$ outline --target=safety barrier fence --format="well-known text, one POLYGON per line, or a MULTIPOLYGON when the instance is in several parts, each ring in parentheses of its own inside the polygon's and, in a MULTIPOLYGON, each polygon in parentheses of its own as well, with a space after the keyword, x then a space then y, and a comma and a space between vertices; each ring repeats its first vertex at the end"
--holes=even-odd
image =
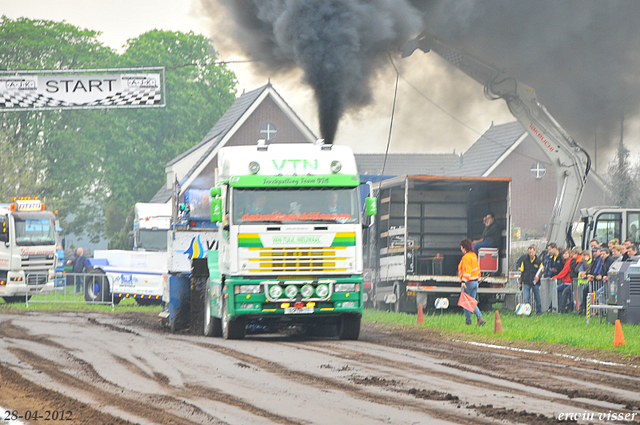
POLYGON ((47 278, 46 274, 40 273, 28 273, 26 277, 27 282, 39 282, 39 284, 27 284, 28 292, 25 298, 25 303, 27 307, 33 303, 73 303, 114 305, 114 299, 110 293, 108 281, 106 275, 77 273, 66 273, 61 276, 57 276, 52 283, 44 284, 41 282, 47 282, 47 278))
MULTIPOLYGON (((571 284, 565 284, 556 279, 545 278, 541 278, 539 286, 540 292, 541 312, 551 312, 555 313, 574 312, 586 312, 587 297, 592 294, 589 303, 591 309, 589 316, 599 315, 601 317, 606 313, 607 307, 616 308, 608 305, 609 298, 607 281, 599 280, 574 279, 571 284)), ((537 305, 532 288, 529 297, 525 296, 526 285, 524 285, 516 295, 516 304, 523 304, 527 298, 531 307, 531 311, 535 313, 537 311, 537 305)), ((515 288, 519 288, 520 278, 519 273, 514 272, 510 273, 508 287, 515 288)))

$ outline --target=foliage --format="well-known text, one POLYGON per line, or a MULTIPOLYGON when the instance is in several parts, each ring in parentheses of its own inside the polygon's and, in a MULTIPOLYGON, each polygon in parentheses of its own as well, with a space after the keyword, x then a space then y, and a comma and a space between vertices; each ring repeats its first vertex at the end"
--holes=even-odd
POLYGON ((147 202, 164 183, 164 164, 199 141, 235 100, 236 76, 223 65, 215 63, 216 53, 208 39, 202 35, 154 30, 129 40, 122 55, 98 42, 99 32, 78 28, 66 23, 21 18, 14 21, 4 16, 0 22, 0 70, 42 70, 95 69, 121 67, 165 67, 166 108, 139 109, 21 112, 1 113, 0 118, 0 144, 3 154, 0 161, 3 170, 13 170, 0 176, 0 199, 6 199, 12 196, 38 195, 53 209, 59 210, 63 229, 67 234, 86 235, 94 242, 104 236, 117 239, 111 245, 121 247, 128 245, 128 232, 131 228, 127 218, 135 202, 147 202))
POLYGON ((632 165, 630 158, 630 151, 621 140, 617 147, 615 156, 607 171, 607 178, 614 200, 615 205, 622 207, 629 208, 640 207, 640 184, 638 179, 640 178, 640 164, 632 165))

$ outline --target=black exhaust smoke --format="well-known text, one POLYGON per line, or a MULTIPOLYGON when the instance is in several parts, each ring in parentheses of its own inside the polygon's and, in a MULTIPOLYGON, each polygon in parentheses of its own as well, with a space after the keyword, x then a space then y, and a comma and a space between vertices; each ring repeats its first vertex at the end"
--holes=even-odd
POLYGON ((372 98, 370 86, 372 78, 385 60, 388 51, 398 51, 406 41, 421 31, 421 14, 405 0, 219 0, 229 11, 237 25, 237 39, 251 58, 260 60, 272 70, 286 70, 296 66, 303 70, 305 82, 313 88, 318 106, 320 130, 326 143, 333 143, 340 118, 347 109, 368 104, 372 98))

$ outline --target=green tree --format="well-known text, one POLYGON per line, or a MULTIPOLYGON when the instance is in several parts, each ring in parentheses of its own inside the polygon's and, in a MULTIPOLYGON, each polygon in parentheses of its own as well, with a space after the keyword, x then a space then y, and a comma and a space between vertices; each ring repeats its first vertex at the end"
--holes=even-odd
POLYGON ((631 163, 629 150, 624 144, 620 139, 615 156, 607 171, 607 178, 613 197, 615 205, 626 208, 640 207, 640 184, 637 182, 640 175, 638 166, 634 167, 631 163))
POLYGON ((113 247, 125 247, 130 224, 127 220, 134 203, 148 201, 164 182, 164 164, 199 141, 235 100, 236 76, 223 65, 215 63, 216 53, 208 38, 192 33, 168 32, 155 30, 128 41, 125 52, 120 56, 97 40, 100 33, 57 22, 25 19, 12 20, 3 16, 0 25, 0 70, 38 69, 51 70, 165 66, 166 108, 137 109, 23 112, 0 112, 0 145, 3 153, 0 163, 4 170, 13 169, 18 171, 0 176, 0 197, 37 194, 60 212, 61 221, 66 233, 89 236, 94 241, 105 235, 113 240, 113 247))

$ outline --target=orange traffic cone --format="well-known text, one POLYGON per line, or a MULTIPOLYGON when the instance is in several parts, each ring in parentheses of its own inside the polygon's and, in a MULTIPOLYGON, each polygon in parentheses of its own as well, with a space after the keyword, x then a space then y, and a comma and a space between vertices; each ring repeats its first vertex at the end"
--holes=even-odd
POLYGON ((424 319, 423 310, 422 304, 418 304, 417 323, 415 324, 419 325, 424 323, 424 319))
POLYGON ((625 341, 623 333, 621 326, 621 322, 618 318, 615 322, 614 341, 614 347, 617 347, 621 345, 623 346, 625 345, 625 341))
POLYGON ((497 309, 495 312, 494 332, 494 334, 501 333, 503 333, 503 330, 500 317, 499 315, 499 311, 497 309))

